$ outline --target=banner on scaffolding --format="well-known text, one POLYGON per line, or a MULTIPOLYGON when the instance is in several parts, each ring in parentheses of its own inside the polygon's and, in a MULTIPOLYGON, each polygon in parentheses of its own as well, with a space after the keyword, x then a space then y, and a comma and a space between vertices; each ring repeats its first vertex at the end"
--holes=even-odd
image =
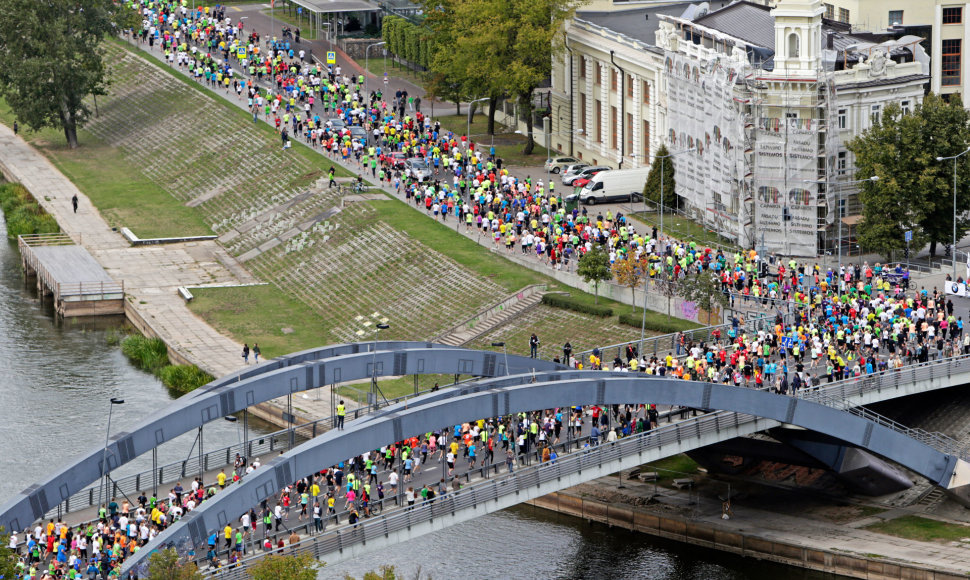
POLYGON ((763 117, 757 121, 755 146, 754 176, 755 196, 755 227, 758 244, 768 251, 788 255, 815 255, 817 248, 818 210, 816 186, 806 182, 817 180, 818 138, 818 122, 811 119, 763 117))
MULTIPOLYGON (((671 154, 691 149, 695 151, 674 155, 673 160, 677 177, 676 184, 677 194, 687 202, 689 214, 699 216, 713 228, 715 215, 737 216, 741 212, 737 190, 738 174, 743 166, 742 159, 743 127, 734 98, 734 86, 739 76, 735 63, 726 64, 717 59, 700 61, 669 50, 664 54, 668 83, 668 132, 666 140, 671 154)), ((737 221, 723 229, 724 233, 736 239, 739 233, 737 221)), ((670 196, 670 205, 674 204, 674 197, 670 196)))

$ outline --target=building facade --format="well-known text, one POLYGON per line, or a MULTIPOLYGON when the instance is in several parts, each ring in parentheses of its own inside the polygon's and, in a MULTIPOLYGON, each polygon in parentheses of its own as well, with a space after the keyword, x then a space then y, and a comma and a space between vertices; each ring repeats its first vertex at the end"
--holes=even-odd
POLYGON ((711 11, 709 4, 680 4, 618 13, 582 12, 566 28, 567 53, 553 72, 553 146, 589 162, 621 167, 648 166, 661 142, 676 154, 677 190, 667 203, 749 249, 811 256, 850 240, 859 209, 854 189, 845 183, 854 180, 853 159, 845 144, 866 129, 891 101, 911 110, 922 99, 928 79, 929 62, 915 37, 892 40, 853 33, 849 26, 823 19, 825 9, 820 0, 783 0, 774 8, 749 2, 736 2, 711 11), (653 43, 642 37, 652 25, 653 43))

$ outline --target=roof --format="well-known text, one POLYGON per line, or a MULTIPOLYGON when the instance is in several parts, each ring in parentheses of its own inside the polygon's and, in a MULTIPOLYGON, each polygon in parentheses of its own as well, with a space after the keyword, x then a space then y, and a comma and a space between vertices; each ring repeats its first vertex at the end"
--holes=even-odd
POLYGON ((874 87, 888 85, 903 84, 920 81, 925 82, 929 80, 929 76, 922 74, 915 74, 899 77, 890 77, 876 78, 871 80, 854 83, 838 84, 839 90, 874 87))
POLYGON ((293 0, 293 3, 315 13, 361 12, 382 10, 380 7, 365 0, 293 0))
POLYGON ((694 21, 695 24, 719 31, 752 44, 774 50, 774 18, 769 7, 744 1, 739 1, 714 11, 694 21))
POLYGON ((577 18, 605 28, 649 45, 656 45, 656 33, 659 28, 660 22, 658 15, 681 16, 688 10, 693 3, 689 2, 682 2, 674 4, 659 6, 640 7, 626 10, 600 11, 588 11, 580 10, 575 13, 577 18))

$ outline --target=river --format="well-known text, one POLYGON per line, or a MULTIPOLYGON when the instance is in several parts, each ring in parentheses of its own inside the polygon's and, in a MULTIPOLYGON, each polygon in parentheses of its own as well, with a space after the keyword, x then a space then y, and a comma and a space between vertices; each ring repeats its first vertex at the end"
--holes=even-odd
MULTIPOLYGON (((108 338, 118 333, 119 323, 56 321, 49 304, 42 306, 22 278, 19 254, 16 245, 5 240, 0 241, 0 377, 0 401, 4 402, 0 428, 0 500, 12 496, 79 454, 103 446, 110 397, 126 400, 112 409, 111 430, 115 434, 135 424, 143 414, 168 403, 172 396, 154 376, 134 368, 108 338)), ((411 579, 418 570, 436 579, 470 575, 475 578, 646 578, 675 580, 812 579, 826 576, 673 543, 524 506, 496 513, 429 535, 408 544, 323 569, 320 578, 358 577, 383 565, 393 565, 411 579)), ((217 421, 207 425, 204 436, 207 450, 238 442, 239 424, 217 421)), ((187 434, 158 449, 161 464, 185 459, 195 437, 187 434)), ((142 457, 117 473, 149 467, 150 457, 142 457)), ((252 434, 261 432, 251 425, 252 434)))

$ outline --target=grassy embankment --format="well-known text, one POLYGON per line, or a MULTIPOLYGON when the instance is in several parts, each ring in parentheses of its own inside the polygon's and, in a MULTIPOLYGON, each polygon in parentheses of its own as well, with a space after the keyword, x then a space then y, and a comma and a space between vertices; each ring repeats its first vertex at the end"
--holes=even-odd
POLYGON ((6 222, 8 239, 16 240, 19 235, 59 233, 60 229, 55 219, 44 211, 26 188, 19 184, 11 183, 1 183, 0 188, 0 208, 3 212, 6 222))
POLYGON ((181 396, 213 380, 211 376, 193 365, 174 365, 169 362, 166 344, 159 338, 148 338, 138 334, 130 334, 121 341, 121 350, 135 366, 158 377, 175 396, 181 396))

